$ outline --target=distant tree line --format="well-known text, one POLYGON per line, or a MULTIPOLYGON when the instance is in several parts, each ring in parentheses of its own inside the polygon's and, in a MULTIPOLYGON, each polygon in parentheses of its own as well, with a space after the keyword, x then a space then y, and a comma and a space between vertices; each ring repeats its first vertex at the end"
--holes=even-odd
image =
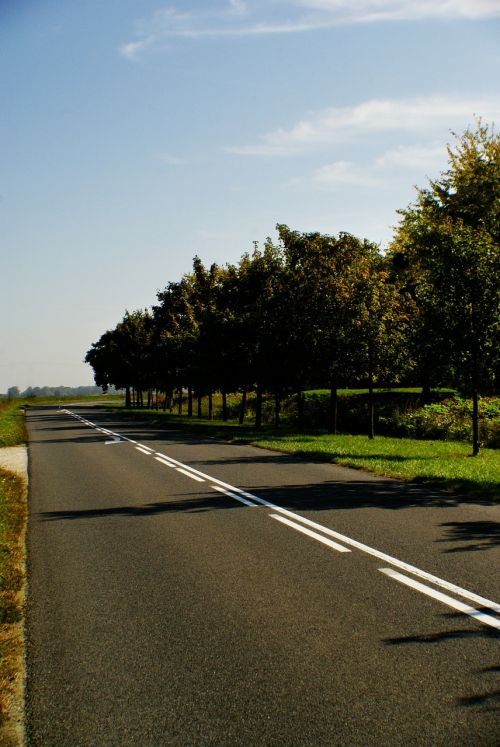
POLYGON ((368 436, 374 436, 373 389, 375 385, 419 384, 425 395, 438 385, 454 385, 474 399, 474 453, 478 452, 477 397, 496 389, 499 369, 500 183, 500 138, 479 120, 475 130, 467 130, 449 152, 449 168, 426 188, 418 190, 416 201, 404 210, 388 251, 384 255, 377 245, 347 233, 334 236, 299 232, 278 224, 278 243, 269 240, 242 256, 237 264, 205 266, 196 256, 191 271, 159 292, 151 309, 127 312, 114 329, 106 331, 87 353, 85 360, 92 366, 97 386, 125 388, 128 405, 169 406, 175 391, 182 409, 182 391, 187 392, 187 415, 201 412, 201 396, 208 396, 210 418, 214 390, 222 393, 222 418, 227 418, 227 393, 241 391, 241 423, 244 417, 247 393, 255 394, 255 426, 262 424, 262 399, 265 393, 274 397, 275 423, 279 422, 282 397, 296 392, 299 429, 303 421, 303 388, 331 388, 330 432, 337 431, 337 390, 345 386, 367 386, 369 394, 368 436))
POLYGON ((30 386, 22 392, 17 386, 8 387, 7 394, 8 399, 21 398, 52 397, 87 396, 98 395, 102 393, 102 388, 98 386, 87 386, 69 387, 65 386, 51 387, 47 386, 39 387, 34 387, 30 386))

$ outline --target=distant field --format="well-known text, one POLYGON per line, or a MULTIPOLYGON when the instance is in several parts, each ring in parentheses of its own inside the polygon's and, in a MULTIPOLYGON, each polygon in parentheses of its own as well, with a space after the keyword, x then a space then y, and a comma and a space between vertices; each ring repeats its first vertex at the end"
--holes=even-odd
POLYGON ((0 448, 18 445, 27 442, 27 435, 25 426, 24 411, 24 407, 37 406, 47 404, 57 404, 67 402, 81 401, 98 402, 111 402, 115 404, 119 404, 123 402, 123 395, 95 395, 75 397, 71 396, 65 397, 24 398, 8 399, 4 397, 0 399, 0 448))

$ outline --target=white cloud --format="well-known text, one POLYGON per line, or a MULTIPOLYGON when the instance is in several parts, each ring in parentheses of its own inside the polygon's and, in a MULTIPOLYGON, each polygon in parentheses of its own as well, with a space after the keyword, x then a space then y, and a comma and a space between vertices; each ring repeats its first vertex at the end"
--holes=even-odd
POLYGON ((147 39, 143 39, 143 40, 135 42, 129 42, 122 45, 119 47, 120 54, 128 59, 133 60, 137 59, 139 57, 140 53, 147 49, 150 45, 147 39))
POLYGON ((500 0, 294 0, 284 0, 280 3, 270 3, 263 0, 255 0, 251 5, 244 0, 228 0, 224 6, 208 1, 202 11, 182 12, 171 6, 158 9, 150 18, 139 21, 136 25, 136 39, 123 44, 118 51, 128 59, 136 59, 146 52, 165 48, 171 39, 190 39, 288 34, 314 31, 348 24, 441 19, 464 19, 473 20, 500 16, 500 0))
POLYGON ((340 23, 352 23, 386 21, 436 19, 443 18, 458 18, 475 19, 500 16, 500 0, 300 0, 299 5, 312 11, 321 12, 340 23))
POLYGON ((431 133, 457 127, 462 129, 474 123, 474 116, 479 115, 488 121, 500 121, 500 95, 464 98, 441 95, 400 99, 372 99, 351 107, 333 107, 318 111, 288 128, 281 128, 262 135, 256 143, 226 147, 226 151, 239 155, 262 156, 286 156, 303 153, 315 149, 357 141, 384 132, 431 133))
POLYGON ((247 3, 243 0, 229 0, 230 9, 233 13, 237 15, 241 15, 245 14, 248 10, 247 3))
POLYGON ((415 177, 424 178, 430 172, 435 174, 445 167, 447 159, 447 153, 445 145, 417 145, 407 146, 397 146, 387 151, 380 156, 362 163, 339 160, 316 169, 313 175, 313 182, 325 186, 332 186, 340 184, 347 185, 373 187, 384 185, 415 177))
POLYGON ((337 183, 358 186, 376 186, 378 180, 368 172, 369 170, 360 168, 355 163, 347 161, 335 161, 337 162, 325 165, 316 170, 314 176, 314 180, 319 183, 326 184, 333 184, 337 183))
POLYGON ((174 155, 167 153, 162 153, 157 157, 164 163, 171 166, 177 166, 184 165, 187 163, 185 159, 180 158, 174 155))
POLYGON ((386 152, 381 156, 376 159, 376 166, 379 168, 427 169, 440 168, 447 158, 446 146, 442 145, 431 145, 425 146, 421 145, 403 146, 398 146, 386 152))

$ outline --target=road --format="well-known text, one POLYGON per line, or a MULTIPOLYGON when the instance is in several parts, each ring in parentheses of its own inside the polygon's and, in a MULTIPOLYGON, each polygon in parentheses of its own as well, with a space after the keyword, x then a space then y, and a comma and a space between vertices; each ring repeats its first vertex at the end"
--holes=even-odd
POLYGON ((79 745, 202 746, 231 747, 306 745, 498 745, 498 651, 500 620, 498 562, 500 508, 326 464, 312 463, 272 452, 120 420, 106 412, 75 406, 67 409, 33 408, 29 409, 30 513, 28 536, 27 683, 27 731, 29 744, 72 747, 79 745))

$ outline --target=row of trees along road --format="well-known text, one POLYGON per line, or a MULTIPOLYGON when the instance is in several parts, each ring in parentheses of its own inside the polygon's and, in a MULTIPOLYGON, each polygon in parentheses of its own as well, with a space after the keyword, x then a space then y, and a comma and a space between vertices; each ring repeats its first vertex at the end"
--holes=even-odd
POLYGON ((201 413, 201 396, 207 394, 211 418, 213 391, 222 392, 222 418, 227 419, 227 393, 242 392, 241 423, 248 391, 255 392, 255 425, 261 424, 263 393, 273 393, 277 424, 283 395, 294 390, 297 396, 299 429, 302 424, 303 388, 309 386, 331 388, 330 430, 335 433, 337 390, 342 385, 367 385, 370 395, 368 434, 374 436, 373 386, 404 382, 422 385, 425 395, 432 387, 451 383, 472 396, 474 404, 474 454, 479 453, 477 395, 494 390, 499 370, 499 320, 500 138, 479 120, 475 130, 467 130, 449 150, 448 170, 417 193, 416 201, 403 211, 392 244, 384 255, 375 244, 344 232, 334 236, 293 231, 285 225, 277 225, 279 242, 268 240, 234 264, 206 266, 195 256, 192 270, 157 294, 157 304, 146 310, 128 312, 113 330, 106 331, 87 353, 85 360, 93 367, 97 386, 125 388, 127 405, 143 406, 145 392, 151 405, 153 392, 163 392, 165 407, 176 391, 188 390, 188 414, 193 414, 195 402, 201 413))

